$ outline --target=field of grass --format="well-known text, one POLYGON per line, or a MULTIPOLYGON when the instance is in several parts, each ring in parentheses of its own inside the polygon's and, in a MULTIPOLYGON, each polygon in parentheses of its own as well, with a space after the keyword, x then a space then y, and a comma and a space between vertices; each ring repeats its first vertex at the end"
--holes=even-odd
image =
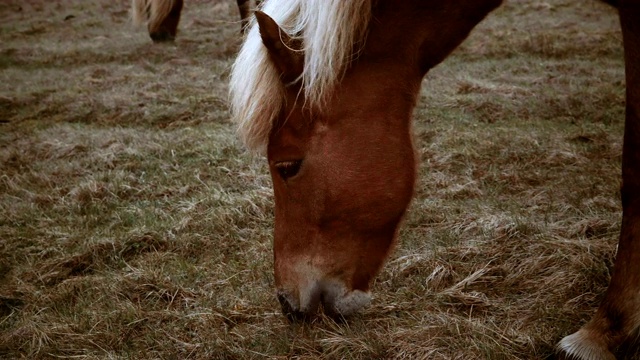
POLYGON ((88 358, 230 359, 277 358, 378 359, 389 358, 458 359, 544 359, 552 354, 555 343, 591 318, 608 284, 620 223, 619 184, 624 108, 624 86, 621 41, 615 11, 595 1, 549 0, 512 0, 490 16, 450 58, 427 75, 413 125, 421 162, 416 196, 403 225, 397 247, 374 285, 372 306, 343 324, 321 317, 310 324, 289 324, 281 314, 274 295, 272 250, 273 200, 265 159, 249 155, 236 140, 227 105, 227 81, 231 63, 241 42, 236 2, 187 0, 177 40, 173 45, 153 45, 144 30, 131 26, 126 0, 7 0, 0 9, 0 358, 88 358))

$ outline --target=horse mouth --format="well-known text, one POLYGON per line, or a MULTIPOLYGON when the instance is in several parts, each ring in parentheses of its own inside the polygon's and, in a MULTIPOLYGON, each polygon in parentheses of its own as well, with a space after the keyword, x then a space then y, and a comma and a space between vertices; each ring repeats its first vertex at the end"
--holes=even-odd
POLYGON ((278 290, 277 294, 277 298, 281 306, 282 311, 289 321, 294 322, 300 321, 305 322, 311 321, 315 318, 322 312, 327 316, 336 321, 342 321, 346 318, 351 316, 370 304, 371 300, 371 295, 367 292, 359 290, 349 290, 343 285, 336 281, 322 281, 314 283, 304 294, 296 296, 291 292, 283 290, 278 290))

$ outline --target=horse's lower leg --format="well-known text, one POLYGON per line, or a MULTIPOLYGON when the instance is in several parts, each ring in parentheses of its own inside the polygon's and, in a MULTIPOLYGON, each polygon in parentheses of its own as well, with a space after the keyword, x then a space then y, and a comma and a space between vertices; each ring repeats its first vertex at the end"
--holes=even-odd
POLYGON ((248 0, 237 0, 237 4, 240 12, 241 22, 241 32, 244 32, 247 26, 249 21, 250 5, 250 1, 248 0))
POLYGON ((175 0, 168 14, 158 25, 156 21, 149 21, 149 32, 150 36, 154 42, 160 42, 173 41, 177 34, 177 30, 183 6, 183 0, 175 0))
POLYGON ((611 281, 602 304, 593 318, 576 333, 563 339, 559 346, 567 354, 579 359, 615 359, 613 354, 618 346, 626 340, 640 325, 640 0, 620 1, 618 3, 624 42, 626 83, 626 112, 622 167, 622 184, 621 193, 623 212, 621 233, 611 281))

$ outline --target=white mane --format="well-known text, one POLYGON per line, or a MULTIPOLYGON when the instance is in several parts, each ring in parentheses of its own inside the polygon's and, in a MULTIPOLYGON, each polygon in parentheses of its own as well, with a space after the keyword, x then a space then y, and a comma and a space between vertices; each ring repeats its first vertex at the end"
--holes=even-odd
MULTIPOLYGON (((371 13, 371 0, 269 0, 264 2, 261 10, 271 17, 290 35, 301 35, 305 57, 302 80, 306 104, 310 106, 320 106, 327 95, 343 74, 356 49, 356 44, 363 41, 366 34, 371 13)), ((232 116, 238 125, 238 132, 245 145, 251 150, 264 153, 274 120, 279 113, 284 100, 284 87, 275 68, 269 58, 260 36, 258 27, 254 21, 243 45, 233 66, 230 81, 230 95, 232 116)))

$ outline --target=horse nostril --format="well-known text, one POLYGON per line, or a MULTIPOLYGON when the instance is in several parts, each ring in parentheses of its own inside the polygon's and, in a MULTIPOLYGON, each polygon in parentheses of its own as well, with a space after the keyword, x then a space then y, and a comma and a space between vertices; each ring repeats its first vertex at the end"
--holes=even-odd
POLYGON ((306 321, 309 317, 305 313, 294 308, 291 304, 287 297, 284 293, 279 292, 277 295, 277 298, 281 305, 282 311, 287 318, 290 322, 302 321, 306 321))

